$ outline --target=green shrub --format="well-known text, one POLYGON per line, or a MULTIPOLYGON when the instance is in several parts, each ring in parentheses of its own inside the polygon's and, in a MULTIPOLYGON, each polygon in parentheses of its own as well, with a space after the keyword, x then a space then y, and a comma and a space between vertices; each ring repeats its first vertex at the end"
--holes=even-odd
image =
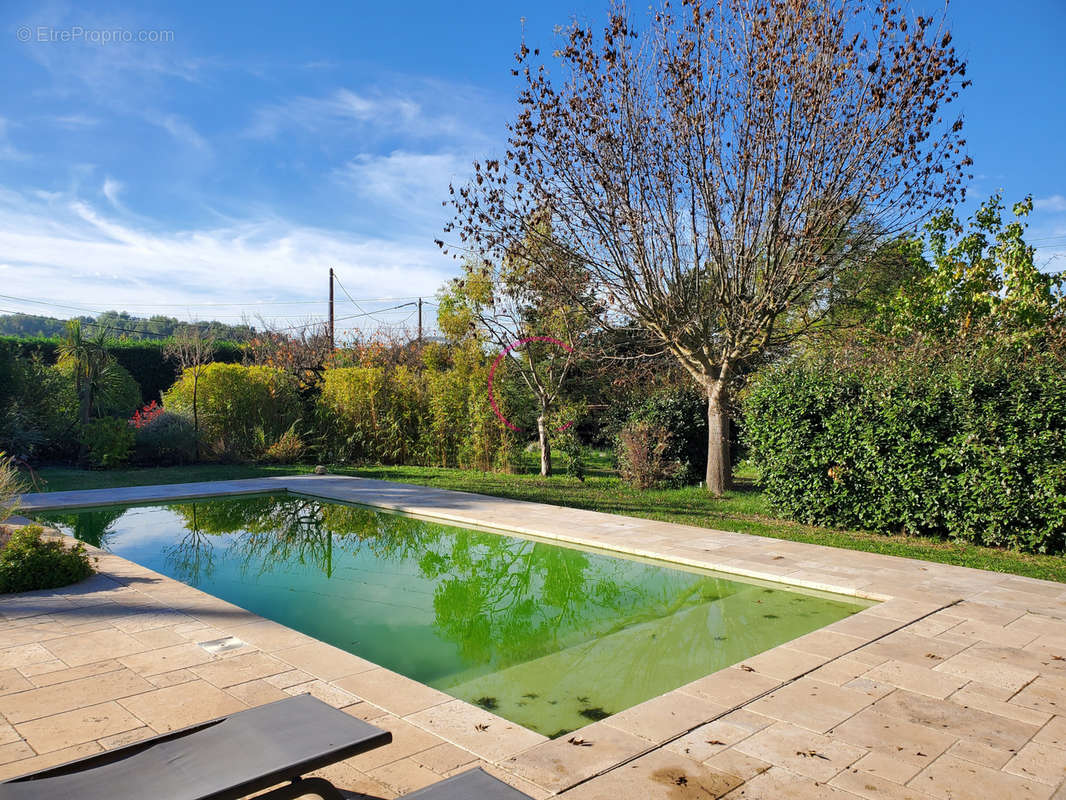
POLYGON ((763 372, 748 389, 744 399, 744 430, 753 463, 759 468, 769 500, 775 508, 802 522, 875 530, 932 535, 1044 553, 1063 552, 1066 541, 1066 370, 1052 358, 1015 359, 1007 353, 984 353, 944 360, 916 359, 906 363, 845 369, 819 363, 793 363, 763 372))
POLYGON ((27 460, 42 458, 69 458, 72 452, 76 452, 78 444, 76 426, 78 403, 73 383, 69 375, 36 359, 17 357, 10 346, 0 346, 0 448, 27 460))
POLYGON ((557 428, 552 437, 553 448, 560 454, 566 476, 581 480, 585 479, 588 456, 588 449, 581 439, 577 429, 577 423, 587 414, 587 409, 583 403, 565 407, 556 415, 557 428))
POLYGON ((630 410, 618 432, 615 436, 617 454, 620 460, 626 445, 619 437, 622 431, 633 428, 639 423, 646 423, 654 429, 668 432, 661 457, 664 463, 675 465, 673 475, 668 481, 673 484, 692 484, 703 479, 706 469, 707 447, 707 401, 696 389, 676 389, 667 391, 659 391, 645 398, 630 410))
POLYGON ((191 463, 195 458, 196 435, 191 421, 180 415, 167 411, 163 411, 135 430, 134 459, 137 463, 156 466, 165 465, 179 465, 191 463))
POLYGON ((143 404, 139 385, 130 372, 120 364, 116 363, 114 367, 114 384, 106 397, 100 398, 95 413, 100 416, 114 416, 126 419, 143 404))
MULTIPOLYGON (((253 460, 259 458, 293 426, 301 416, 301 407, 296 379, 284 371, 272 367, 214 363, 202 370, 196 385, 196 415, 199 420, 200 439, 211 456, 219 460, 253 460)), ((192 370, 186 370, 176 383, 164 394, 164 408, 190 421, 194 420, 193 401, 194 378, 192 370)))
POLYGON ((663 426, 640 420, 634 420, 623 427, 618 436, 617 460, 620 475, 627 484, 639 489, 658 488, 675 484, 685 468, 677 459, 670 456, 673 434, 663 426))
POLYGON ((62 541, 42 539, 42 528, 38 526, 27 526, 14 531, 7 542, 0 550, 0 593, 23 592, 62 587, 89 577, 94 571, 83 544, 79 542, 68 548, 62 541))
POLYGON ((267 449, 263 456, 263 460, 270 463, 287 464, 297 463, 303 456, 307 450, 306 444, 294 425, 283 434, 278 440, 267 449))
POLYGON ((112 468, 120 466, 127 462, 133 449, 135 441, 135 431, 126 420, 108 417, 90 421, 80 429, 80 441, 85 448, 88 461, 92 466, 100 468, 112 468))

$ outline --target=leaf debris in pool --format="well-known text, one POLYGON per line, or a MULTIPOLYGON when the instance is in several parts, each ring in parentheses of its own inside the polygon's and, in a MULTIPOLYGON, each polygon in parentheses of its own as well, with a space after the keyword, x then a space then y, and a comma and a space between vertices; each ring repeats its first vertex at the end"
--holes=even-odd
POLYGON ((608 717, 611 716, 611 712, 606 711, 600 707, 587 707, 580 710, 579 713, 584 717, 593 721, 599 721, 608 717))

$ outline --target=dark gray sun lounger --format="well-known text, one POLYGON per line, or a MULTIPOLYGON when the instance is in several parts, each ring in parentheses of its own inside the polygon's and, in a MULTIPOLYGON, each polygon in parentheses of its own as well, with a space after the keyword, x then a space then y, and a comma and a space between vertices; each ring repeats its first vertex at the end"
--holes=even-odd
POLYGON ((264 796, 276 800, 315 793, 325 798, 343 798, 331 784, 320 778, 300 779, 306 773, 389 743, 392 735, 307 695, 301 695, 247 710, 0 783, 0 800, 46 799, 65 800, 234 800, 288 781, 293 782, 264 796))

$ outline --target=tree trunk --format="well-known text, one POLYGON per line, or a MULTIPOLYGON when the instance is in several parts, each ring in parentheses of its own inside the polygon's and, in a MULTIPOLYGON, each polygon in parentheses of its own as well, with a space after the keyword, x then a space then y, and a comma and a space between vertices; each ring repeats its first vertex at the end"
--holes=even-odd
POLYGON ((198 413, 197 401, 198 379, 198 374, 194 374, 193 396, 192 401, 194 421, 194 460, 198 463, 200 459, 200 445, 199 436, 198 413))
POLYGON ((708 442, 706 476, 707 490, 716 496, 722 496, 732 485, 732 474, 729 437, 730 425, 726 392, 724 383, 720 380, 710 385, 708 392, 708 442))
POLYGON ((91 418, 91 404, 92 400, 91 389, 91 385, 87 378, 83 378, 80 371, 80 367, 76 365, 76 393, 78 397, 79 405, 79 421, 84 426, 88 424, 91 418))
POLYGON ((550 476, 552 471, 551 464, 551 451, 549 435, 546 416, 546 411, 543 410, 537 421, 541 456, 540 474, 543 476, 550 476))

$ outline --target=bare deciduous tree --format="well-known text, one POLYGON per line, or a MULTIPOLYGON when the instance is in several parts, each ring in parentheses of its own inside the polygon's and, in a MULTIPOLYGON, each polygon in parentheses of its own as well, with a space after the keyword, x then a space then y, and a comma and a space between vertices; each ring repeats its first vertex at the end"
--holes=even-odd
POLYGON ((245 361, 253 364, 279 368, 295 376, 303 393, 312 392, 322 379, 322 375, 334 361, 334 349, 327 324, 310 320, 307 324, 284 328, 275 327, 260 317, 258 324, 261 331, 249 341, 245 349, 245 361))
POLYGON ((213 361, 216 342, 213 334, 198 327, 188 327, 176 334, 166 345, 164 349, 165 354, 174 360, 182 373, 192 375, 192 404, 195 440, 195 460, 200 461, 200 447, 198 402, 197 393, 199 380, 206 367, 213 361))
POLYGON ((451 192, 456 218, 446 229, 481 254, 514 251, 526 234, 523 222, 533 209, 552 208, 554 227, 590 272, 608 317, 635 319, 670 351, 709 398, 707 488, 718 495, 730 487, 729 393, 732 377, 767 348, 800 335, 823 316, 842 276, 886 240, 961 193, 970 161, 963 153, 962 118, 948 118, 949 105, 968 81, 942 17, 914 17, 906 8, 884 0, 685 0, 676 8, 666 2, 638 29, 623 6, 612 6, 602 33, 578 22, 561 31, 555 73, 523 43, 516 60, 522 91, 505 158, 475 163, 474 181, 451 192))

